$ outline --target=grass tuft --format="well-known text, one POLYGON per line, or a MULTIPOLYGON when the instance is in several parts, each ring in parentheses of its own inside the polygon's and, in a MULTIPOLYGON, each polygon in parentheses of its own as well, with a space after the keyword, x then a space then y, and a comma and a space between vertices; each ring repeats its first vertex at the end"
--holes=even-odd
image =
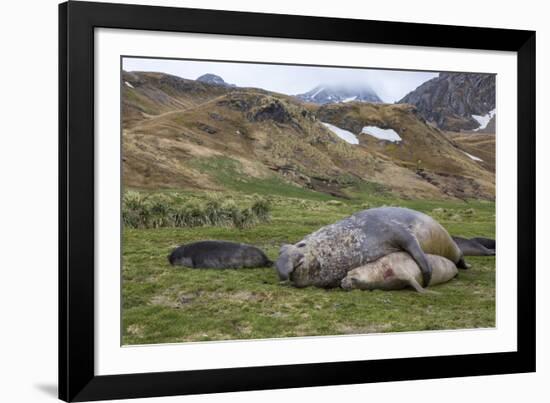
POLYGON ((271 206, 269 202, 263 198, 256 200, 251 206, 239 207, 232 198, 221 203, 217 197, 204 200, 191 199, 187 200, 176 194, 171 195, 166 193, 151 193, 147 194, 134 191, 127 191, 123 197, 122 215, 125 228, 144 229, 152 229, 170 227, 178 228, 185 227, 191 228, 205 226, 234 227, 240 229, 249 228, 260 223, 268 222, 271 218, 270 214, 271 206))

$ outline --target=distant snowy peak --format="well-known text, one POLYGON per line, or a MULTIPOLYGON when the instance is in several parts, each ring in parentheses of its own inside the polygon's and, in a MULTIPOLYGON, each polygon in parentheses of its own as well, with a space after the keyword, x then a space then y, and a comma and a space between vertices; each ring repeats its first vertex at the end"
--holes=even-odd
POLYGON ((213 85, 217 85, 227 87, 233 87, 236 85, 232 84, 226 83, 220 76, 213 74, 208 73, 200 76, 195 80, 201 82, 213 85))
POLYGON ((295 96, 304 101, 318 104, 337 103, 343 102, 345 103, 354 101, 378 103, 383 102, 376 93, 376 92, 369 87, 363 84, 352 85, 348 84, 344 85, 320 85, 305 93, 297 95, 295 96))

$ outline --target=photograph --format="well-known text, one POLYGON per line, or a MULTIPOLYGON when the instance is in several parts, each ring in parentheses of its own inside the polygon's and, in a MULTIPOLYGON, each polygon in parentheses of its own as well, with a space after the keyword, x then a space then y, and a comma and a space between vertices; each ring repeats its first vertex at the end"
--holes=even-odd
POLYGON ((453 72, 239 62, 122 56, 120 83, 121 99, 122 345, 134 345, 296 337, 495 328, 495 203, 496 75, 489 72, 453 72))
POLYGON ((550 279, 545 251, 550 235, 549 183, 550 120, 544 117, 550 107, 550 26, 543 2, 469 1, 448 7, 435 0, 375 2, 168 0, 32 0, 4 3, 3 84, 5 129, 1 141, 4 198, 2 280, 2 401, 9 403, 85 402, 180 403, 382 402, 425 403, 505 402, 545 396, 550 372, 550 292, 544 290, 550 279))

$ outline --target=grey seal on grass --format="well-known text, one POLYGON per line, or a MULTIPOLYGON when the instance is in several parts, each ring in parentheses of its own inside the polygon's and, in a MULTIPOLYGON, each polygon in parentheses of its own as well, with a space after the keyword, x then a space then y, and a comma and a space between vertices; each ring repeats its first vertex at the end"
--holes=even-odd
POLYGON ((294 245, 282 245, 278 259, 275 264, 279 277, 283 281, 289 280, 296 287, 314 286, 326 288, 339 287, 341 281, 350 270, 374 261, 391 253, 405 251, 413 258, 420 268, 423 278, 423 285, 427 286, 430 281, 432 269, 425 253, 428 253, 445 257, 461 268, 467 268, 462 252, 447 232, 436 220, 425 214, 407 208, 389 207, 380 207, 361 211, 330 225, 321 228, 294 245))
POLYGON ((195 268, 235 269, 240 268, 263 267, 272 266, 273 262, 269 260, 263 251, 256 247, 250 245, 225 241, 207 240, 183 245, 173 250, 168 258, 171 265, 178 265, 195 268))
MULTIPOLYGON (((378 289, 383 290, 397 290, 410 287, 419 292, 425 292, 425 289, 421 287, 422 273, 419 267, 407 252, 397 252, 385 256, 373 262, 349 271, 347 275, 341 282, 341 288, 349 290, 353 289, 372 290, 378 289)), ((430 285, 440 284, 449 281, 457 275, 458 271, 456 265, 445 257, 435 255, 427 254, 426 257, 432 269, 432 275, 430 285)))
POLYGON ((488 238, 477 238, 467 239, 462 237, 456 236, 452 236, 453 239, 465 256, 495 256, 495 241, 488 238), (486 246, 493 246, 493 248, 489 248, 486 246))
POLYGON ((477 242, 485 247, 490 250, 496 250, 496 240, 488 238, 482 237, 475 237, 470 240, 477 242))

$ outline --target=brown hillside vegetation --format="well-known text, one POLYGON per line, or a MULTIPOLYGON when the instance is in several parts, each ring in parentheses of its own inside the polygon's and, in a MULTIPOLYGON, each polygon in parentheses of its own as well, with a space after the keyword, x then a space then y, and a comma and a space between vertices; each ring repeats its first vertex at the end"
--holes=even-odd
POLYGON ((466 133, 446 132, 446 135, 457 145, 466 152, 483 160, 483 162, 477 162, 494 174, 495 172, 495 154, 496 138, 495 134, 485 133, 466 133))
POLYGON ((123 126, 127 128, 146 118, 172 111, 188 109, 215 97, 222 95, 232 90, 231 88, 207 84, 162 73, 138 72, 122 72, 122 112, 123 126))
POLYGON ((451 140, 419 119, 409 105, 349 104, 326 105, 320 108, 305 104, 295 98, 258 89, 225 87, 197 82, 157 73, 124 73, 122 78, 132 86, 123 83, 123 164, 124 184, 129 187, 152 189, 159 188, 221 190, 232 184, 243 185, 251 181, 280 181, 298 187, 346 197, 348 189, 363 183, 376 183, 404 198, 494 198, 494 175, 461 152, 451 140), (359 135, 360 145, 347 144, 320 123, 328 122, 358 134, 365 124, 394 128, 404 140, 401 144, 381 142, 367 135, 359 135), (422 159, 421 171, 417 172, 417 159, 422 159))
MULTIPOLYGON (((460 181, 465 187, 470 183, 474 188, 479 185, 478 191, 482 194, 490 193, 494 187, 494 174, 486 169, 487 165, 473 160, 465 154, 464 150, 440 131, 419 118, 415 107, 407 104, 383 104, 350 103, 326 105, 318 109, 317 114, 320 119, 357 134, 361 144, 377 153, 390 158, 392 162, 409 169, 427 171, 429 177, 435 176, 439 178, 437 182, 451 182, 444 185, 450 191, 454 188, 461 189, 460 181), (399 142, 391 142, 377 138, 367 134, 360 134, 364 126, 375 126, 385 129, 393 129, 403 140, 399 142)), ((488 147, 484 150, 490 154, 492 148, 488 147)))

